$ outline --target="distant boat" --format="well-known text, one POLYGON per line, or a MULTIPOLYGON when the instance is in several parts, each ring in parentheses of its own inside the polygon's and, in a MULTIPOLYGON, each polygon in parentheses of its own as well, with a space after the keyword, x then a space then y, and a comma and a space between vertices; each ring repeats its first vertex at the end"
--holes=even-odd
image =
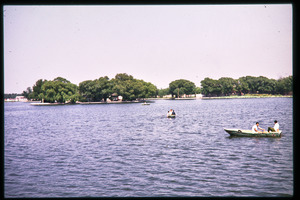
POLYGON ((51 105, 51 103, 43 103, 40 102, 36 103, 30 103, 30 105, 38 106, 42 106, 51 105))
POLYGON ((248 130, 234 129, 224 129, 226 132, 230 134, 230 136, 247 137, 281 137, 282 131, 276 132, 252 132, 252 130, 248 130))
POLYGON ((168 114, 167 113, 167 117, 170 118, 175 118, 177 116, 172 114, 170 114, 172 115, 168 114))
POLYGON ((38 102, 40 103, 30 103, 30 105, 37 106, 50 106, 63 105, 67 105, 69 104, 61 103, 44 103, 38 102))
POLYGON ((150 103, 145 102, 143 103, 141 104, 143 105, 150 105, 150 103))

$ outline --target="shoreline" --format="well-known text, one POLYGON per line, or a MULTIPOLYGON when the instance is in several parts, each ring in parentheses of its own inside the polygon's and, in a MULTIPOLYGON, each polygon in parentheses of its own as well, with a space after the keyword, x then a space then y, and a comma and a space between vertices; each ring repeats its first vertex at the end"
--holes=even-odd
POLYGON ((84 105, 97 104, 116 104, 131 103, 142 103, 145 101, 112 101, 110 102, 77 102, 76 104, 84 105))
POLYGON ((73 104, 67 103, 40 103, 42 102, 34 103, 30 103, 30 105, 37 106, 48 106, 65 105, 85 105, 102 104, 120 104, 137 103, 142 103, 146 101, 112 101, 110 102, 77 102, 73 104))
MULTIPOLYGON (((197 97, 191 98, 149 98, 144 100, 138 101, 139 100, 133 101, 122 101, 102 102, 77 102, 73 104, 67 103, 49 103, 33 102, 27 101, 29 102, 22 102, 25 103, 30 103, 30 105, 37 106, 47 106, 66 105, 86 105, 105 104, 119 104, 138 103, 142 103, 147 101, 164 100, 204 100, 223 99, 240 99, 259 98, 293 98, 293 96, 291 95, 246 95, 242 96, 225 96, 213 97, 209 97, 195 98, 197 97)), ((7 102, 13 102, 11 101, 4 101, 7 102)), ((17 101, 20 102, 22 101, 17 101)))
POLYGON ((227 96, 211 97, 202 97, 203 100, 218 99, 241 99, 258 98, 293 98, 293 96, 291 95, 245 95, 243 96, 227 96))
POLYGON ((293 95, 270 95, 266 94, 256 95, 251 94, 249 95, 238 96, 234 95, 230 96, 226 96, 208 97, 204 97, 198 98, 194 97, 184 98, 150 98, 146 100, 200 100, 219 99, 240 99, 257 98, 293 98, 293 95))

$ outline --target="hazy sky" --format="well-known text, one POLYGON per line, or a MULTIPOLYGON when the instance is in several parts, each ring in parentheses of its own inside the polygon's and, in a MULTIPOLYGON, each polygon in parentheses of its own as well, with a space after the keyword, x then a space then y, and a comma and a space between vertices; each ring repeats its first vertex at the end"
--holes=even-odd
POLYGON ((52 80, 59 76, 63 77, 78 85, 82 81, 96 79, 103 76, 113 77, 118 73, 126 73, 144 81, 151 82, 159 88, 167 88, 170 82, 179 79, 185 79, 193 81, 199 87, 200 81, 207 77, 218 79, 222 77, 263 76, 276 79, 292 75, 292 4, 275 5, 173 5, 129 6, 3 6, 4 26, 4 93, 20 93, 28 87, 32 87, 38 79, 52 80))

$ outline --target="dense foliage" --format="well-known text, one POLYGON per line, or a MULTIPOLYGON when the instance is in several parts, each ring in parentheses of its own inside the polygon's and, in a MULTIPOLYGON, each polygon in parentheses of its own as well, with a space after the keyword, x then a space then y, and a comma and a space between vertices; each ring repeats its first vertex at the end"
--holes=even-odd
POLYGON ((100 79, 84 81, 79 84, 79 89, 80 95, 84 98, 81 100, 88 101, 99 101, 103 100, 104 102, 108 98, 112 99, 115 96, 122 96, 124 101, 131 101, 133 100, 147 98, 156 96, 157 90, 156 86, 149 82, 146 82, 142 80, 136 79, 132 76, 125 73, 121 73, 116 75, 113 79, 109 80, 107 76, 98 78, 100 79))
POLYGON ((169 84, 169 94, 176 95, 177 99, 180 96, 184 94, 188 95, 193 94, 195 94, 195 91, 196 87, 194 83, 190 81, 184 79, 181 79, 173 81, 169 84))
POLYGON ((22 94, 12 93, 10 94, 4 94, 4 99, 11 99, 9 98, 13 99, 17 97, 15 96, 22 96, 22 94))
POLYGON ((125 73, 121 74, 117 74, 114 79, 111 80, 113 84, 113 92, 118 94, 122 96, 124 100, 132 100, 145 98, 156 97, 157 91, 157 87, 151 83, 143 81, 144 80, 135 79, 130 75, 128 75, 125 73))
POLYGON ((163 89, 158 89, 158 92, 157 93, 159 97, 163 97, 164 96, 169 95, 169 88, 165 88, 163 89))
POLYGON ((33 87, 33 91, 32 93, 28 95, 30 99, 40 100, 46 102, 52 103, 54 102, 63 103, 67 102, 74 103, 79 99, 78 88, 78 86, 65 79, 61 77, 58 77, 53 80, 54 81, 50 81, 39 79, 33 87))
POLYGON ((288 94, 292 94, 293 88, 292 89, 293 80, 291 76, 277 80, 273 79, 269 79, 265 77, 261 76, 257 77, 249 76, 245 76, 247 77, 242 77, 238 79, 228 78, 223 77, 217 80, 215 80, 210 78, 206 78, 200 82, 202 87, 201 93, 207 96, 225 96, 235 94, 258 94, 256 93, 265 94, 280 94, 284 95, 288 94))
POLYGON ((105 77, 101 77, 98 79, 91 81, 93 80, 90 80, 84 81, 79 84, 79 90, 80 96, 83 98, 80 100, 87 101, 92 101, 94 102, 103 100, 101 99, 105 99, 105 100, 111 95, 112 91, 112 87, 111 82, 110 82, 108 77, 106 75, 105 77))
MULTIPOLYGON (((82 81, 78 86, 63 78, 58 77, 51 81, 39 79, 32 88, 28 87, 26 91, 23 91, 22 95, 29 99, 38 100, 46 102, 56 102, 63 103, 67 102, 74 103, 77 101, 89 101, 93 102, 100 101, 113 100, 117 97, 122 95, 123 101, 129 101, 159 96, 162 97, 170 94, 173 96, 180 97, 183 95, 197 94, 201 93, 206 96, 226 96, 234 94, 238 95, 249 94, 279 94, 283 95, 292 94, 293 90, 293 77, 291 76, 276 80, 267 78, 262 76, 257 77, 249 76, 242 77, 238 79, 223 77, 217 80, 209 78, 206 78, 201 81, 201 87, 196 87, 193 82, 183 79, 173 81, 169 84, 169 88, 159 89, 154 85, 152 83, 137 79, 132 76, 125 73, 120 73, 110 80, 107 76, 101 77, 99 79, 82 81)), ((16 94, 4 94, 4 98, 15 98, 16 94)))
POLYGON ((31 87, 29 87, 25 90, 27 91, 23 91, 22 96, 23 96, 28 99, 30 99, 30 97, 32 97, 31 93, 32 95, 32 91, 31 87))

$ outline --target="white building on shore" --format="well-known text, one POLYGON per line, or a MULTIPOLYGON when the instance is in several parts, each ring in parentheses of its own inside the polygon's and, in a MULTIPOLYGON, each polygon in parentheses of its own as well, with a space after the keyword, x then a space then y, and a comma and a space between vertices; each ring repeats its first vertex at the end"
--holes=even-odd
POLYGON ((16 96, 13 100, 13 98, 4 99, 6 103, 7 102, 26 102, 29 100, 23 96, 16 96))

